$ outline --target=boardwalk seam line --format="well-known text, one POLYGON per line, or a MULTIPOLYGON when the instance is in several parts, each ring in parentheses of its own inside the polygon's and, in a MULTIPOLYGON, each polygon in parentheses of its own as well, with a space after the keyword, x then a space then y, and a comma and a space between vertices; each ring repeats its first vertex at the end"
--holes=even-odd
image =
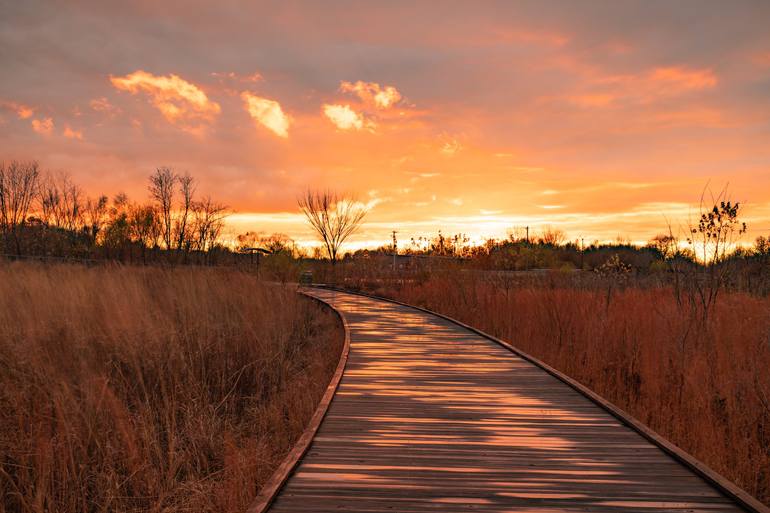
POLYGON ((334 312, 341 322, 344 330, 344 343, 336 369, 309 423, 292 448, 262 488, 257 496, 248 508, 245 513, 263 513, 267 511, 284 485, 309 449, 316 434, 333 400, 345 370, 350 348, 350 330, 347 320, 342 312, 325 301, 306 292, 300 290, 299 293, 315 301, 334 312))
POLYGON ((413 305, 389 298, 324 284, 312 284, 313 287, 357 295, 387 302, 410 308, 442 318, 497 344, 516 355, 542 369, 582 395, 617 419, 624 425, 635 431, 681 464, 689 469, 734 501, 741 507, 752 513, 770 513, 770 509, 737 485, 685 451, 663 437, 622 409, 616 406, 584 385, 533 356, 517 348, 511 344, 451 317, 422 307, 413 305))

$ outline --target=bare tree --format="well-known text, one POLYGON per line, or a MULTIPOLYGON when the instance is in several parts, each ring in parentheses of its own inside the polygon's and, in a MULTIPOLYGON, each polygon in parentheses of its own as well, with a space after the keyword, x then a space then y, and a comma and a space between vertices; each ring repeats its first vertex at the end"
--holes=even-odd
POLYGON ((546 226, 543 230, 540 240, 542 244, 556 246, 561 246, 566 239, 566 235, 562 230, 556 229, 550 226, 546 226))
POLYGON ((132 240, 137 242, 142 246, 144 256, 144 249, 151 247, 157 246, 160 235, 161 228, 155 207, 152 205, 133 205, 129 208, 128 221, 132 240))
POLYGON ((342 244, 354 233, 359 229, 368 209, 352 197, 328 191, 314 191, 308 190, 303 196, 298 199, 298 206, 323 244, 329 258, 334 266, 337 261, 342 244))
POLYGON ((163 166, 156 169, 155 173, 149 177, 150 184, 148 188, 152 199, 156 202, 162 228, 162 237, 166 248, 171 250, 172 246, 173 212, 173 203, 176 185, 178 178, 171 168, 163 166))
POLYGON ((59 190, 49 176, 39 182, 41 182, 38 187, 38 196, 40 219, 47 225, 56 224, 56 218, 61 200, 59 190))
POLYGON ((208 251, 213 247, 219 237, 224 226, 225 219, 229 213, 228 207, 222 204, 217 203, 207 196, 200 201, 194 202, 191 205, 194 218, 194 240, 193 247, 201 251, 208 251))
POLYGON ((264 232, 248 231, 242 234, 237 234, 236 239, 237 244, 236 249, 239 251, 243 251, 247 248, 253 248, 258 246, 261 242, 264 232))
POLYGON ((677 240, 672 233, 667 234, 659 234, 655 236, 648 242, 647 246, 657 252, 664 261, 674 257, 678 249, 677 246, 677 240))
POLYGON ((91 238, 92 242, 96 242, 98 236, 101 231, 106 219, 108 202, 108 198, 105 194, 96 199, 87 198, 85 208, 85 214, 84 227, 91 238))
POLYGON ((293 254, 294 241, 287 235, 282 233, 274 233, 260 238, 259 243, 261 247, 273 254, 277 254, 281 253, 290 255, 293 254))
POLYGON ((37 191, 39 176, 39 165, 36 161, 25 162, 13 161, 6 165, 0 162, 0 227, 6 239, 11 237, 15 245, 16 253, 21 255, 21 247, 20 232, 24 226, 32 203, 37 191))
POLYGON ((50 175, 40 181, 38 195, 42 220, 49 225, 68 230, 79 230, 83 225, 83 211, 85 207, 82 197, 82 192, 79 186, 73 182, 68 174, 61 174, 56 177, 50 175))
POLYGON ((770 237, 758 236, 755 240, 753 251, 755 255, 760 257, 767 258, 770 254, 770 237))
POLYGON ((77 184, 73 183, 68 175, 62 175, 62 205, 61 216, 64 229, 77 230, 82 226, 83 203, 82 192, 80 188, 77 184))
POLYGON ((127 214, 127 210, 129 206, 129 198, 125 192, 120 192, 114 196, 112 202, 112 207, 109 208, 109 215, 113 218, 121 216, 119 215, 127 214))
POLYGON ((178 214, 175 227, 176 231, 177 250, 188 249, 191 244, 191 238, 189 233, 188 220, 190 216, 193 205, 193 198, 195 190, 195 180, 188 173, 177 178, 180 185, 180 189, 182 198, 182 202, 180 210, 178 214))

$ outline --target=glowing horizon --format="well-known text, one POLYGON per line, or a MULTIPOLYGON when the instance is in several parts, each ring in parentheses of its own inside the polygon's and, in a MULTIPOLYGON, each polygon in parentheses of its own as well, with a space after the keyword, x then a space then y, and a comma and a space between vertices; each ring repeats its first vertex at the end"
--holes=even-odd
POLYGON ((328 188, 351 193, 372 207, 361 231, 350 242, 348 249, 387 244, 394 229, 405 246, 411 238, 464 233, 476 240, 506 237, 511 230, 528 226, 534 234, 548 226, 565 231, 567 240, 612 241, 620 237, 640 244, 695 217, 701 192, 708 185, 718 191, 729 183, 732 198, 746 204, 747 240, 770 233, 770 36, 763 22, 770 18, 770 5, 763 3, 680 2, 674 5, 598 2, 575 9, 571 3, 500 2, 481 7, 457 3, 442 7, 395 2, 387 8, 364 4, 306 3, 289 6, 200 3, 185 11, 150 2, 114 6, 86 0, 65 6, 36 0, 0 7, 0 39, 5 77, 0 86, 0 159, 37 159, 46 170, 67 171, 88 195, 126 193, 135 200, 146 201, 146 179, 157 166, 167 165, 198 178, 199 190, 234 208, 225 237, 248 231, 284 233, 306 246, 313 237, 296 207, 296 197, 307 188, 328 188))

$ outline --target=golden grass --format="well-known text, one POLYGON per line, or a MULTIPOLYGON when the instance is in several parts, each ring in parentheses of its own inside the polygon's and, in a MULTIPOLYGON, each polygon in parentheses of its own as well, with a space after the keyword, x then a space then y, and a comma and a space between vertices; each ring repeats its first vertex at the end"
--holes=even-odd
POLYGON ((337 364, 342 342, 341 327, 331 313, 290 290, 261 284, 252 276, 234 271, 113 267, 44 266, 25 264, 0 265, 0 512, 95 512, 99 511, 242 512, 305 427, 337 364))
POLYGON ((687 307, 678 306, 671 291, 665 288, 629 288, 614 292, 608 306, 606 290, 574 288, 545 283, 510 288, 455 273, 421 282, 407 282, 397 286, 376 284, 367 290, 444 313, 510 342, 579 381, 627 411, 764 502, 770 504, 770 299, 737 294, 724 294, 705 324, 687 307))

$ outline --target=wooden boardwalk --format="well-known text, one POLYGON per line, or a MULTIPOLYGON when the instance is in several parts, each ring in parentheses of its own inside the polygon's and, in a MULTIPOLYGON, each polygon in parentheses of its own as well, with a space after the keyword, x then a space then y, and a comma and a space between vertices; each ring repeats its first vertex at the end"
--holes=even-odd
POLYGON ((546 372, 491 341, 439 317, 404 306, 345 293, 314 289, 312 294, 336 307, 346 318, 350 331, 350 353, 340 386, 308 452, 278 494, 269 511, 277 512, 418 512, 492 511, 501 512, 614 511, 618 512, 685 511, 723 512, 744 510, 711 485, 591 401, 546 372))

